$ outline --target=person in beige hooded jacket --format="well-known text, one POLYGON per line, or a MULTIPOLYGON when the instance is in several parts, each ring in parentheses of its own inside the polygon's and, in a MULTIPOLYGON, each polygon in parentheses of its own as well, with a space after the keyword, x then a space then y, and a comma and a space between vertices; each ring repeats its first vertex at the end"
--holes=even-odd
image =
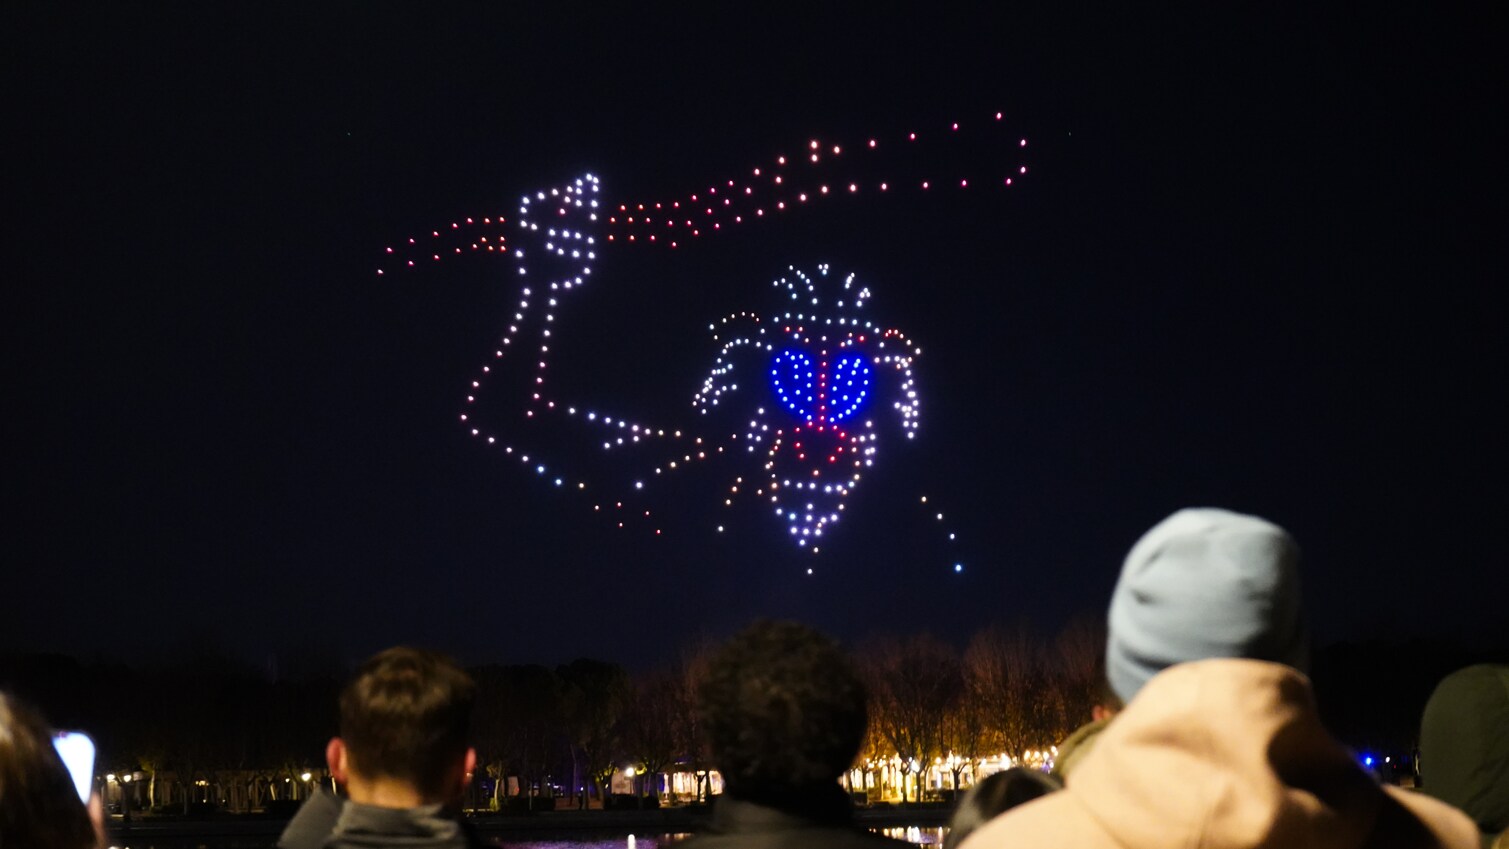
POLYGON ((1064 789, 1011 809, 968 836, 961 849, 1044 847, 1143 849, 1362 849, 1407 848, 1478 849, 1477 829, 1462 813, 1427 797, 1380 786, 1320 724, 1308 678, 1300 670, 1306 655, 1299 614, 1297 549, 1286 532, 1265 520, 1219 510, 1184 510, 1154 527, 1132 548, 1112 598, 1106 667, 1111 685, 1127 703, 1068 778, 1064 789))

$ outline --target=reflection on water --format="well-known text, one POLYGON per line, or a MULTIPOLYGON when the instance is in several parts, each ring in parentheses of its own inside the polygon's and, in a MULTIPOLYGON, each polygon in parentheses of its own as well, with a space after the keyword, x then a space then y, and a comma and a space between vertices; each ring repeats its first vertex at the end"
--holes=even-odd
POLYGON ((504 840, 496 841, 495 845, 509 849, 658 849, 691 837, 691 833, 673 833, 641 836, 633 835, 608 839, 597 838, 585 840, 536 840, 526 841, 504 840))
MULTIPOLYGON (((691 833, 660 833, 660 834, 605 837, 582 837, 566 840, 540 840, 494 839, 488 842, 503 849, 661 849, 691 837, 691 833)), ((233 837, 191 838, 168 838, 154 837, 123 844, 118 842, 111 849, 272 849, 276 837, 233 837)), ((891 827, 871 830, 885 836, 924 846, 941 846, 947 833, 947 827, 891 827)))
POLYGON ((946 826, 924 828, 914 827, 898 827, 875 829, 871 830, 884 836, 908 842, 915 845, 942 846, 948 830, 946 826))

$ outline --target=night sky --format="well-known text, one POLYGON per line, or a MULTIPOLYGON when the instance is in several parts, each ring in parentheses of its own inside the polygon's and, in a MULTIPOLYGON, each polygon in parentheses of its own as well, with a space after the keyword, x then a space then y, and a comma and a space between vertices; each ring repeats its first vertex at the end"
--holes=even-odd
MULTIPOLYGON (((1505 151, 1509 151, 1503 20, 1440 9, 1156 8, 1070 4, 966 14, 928 3, 883 16, 870 4, 725 6, 694 12, 649 4, 469 4, 397 7, 357 4, 150 6, 28 4, 4 11, 6 109, 4 587, 0 594, 0 648, 144 661, 209 650, 256 660, 304 654, 346 661, 399 641, 438 647, 472 661, 559 662, 584 654, 641 666, 671 658, 698 636, 721 637, 754 616, 796 617, 847 638, 928 630, 959 642, 987 624, 1029 618, 1047 633, 1077 613, 1100 615, 1125 551, 1142 531, 1179 506, 1216 505, 1261 514, 1289 528, 1303 547, 1308 615, 1319 640, 1420 636, 1473 643, 1502 640, 1509 583, 1505 554, 1505 151), (655 496, 668 521, 662 537, 620 531, 469 438, 456 420, 468 382, 506 324, 518 291, 511 262, 471 258, 378 278, 383 246, 465 217, 513 213, 520 195, 591 172, 603 176, 606 200, 670 196, 821 139, 846 140, 996 113, 1028 140, 1031 173, 1010 189, 849 202, 670 251, 605 253, 595 288, 562 323, 558 370, 572 394, 648 421, 694 424, 689 402, 717 352, 705 327, 729 311, 773 307, 771 281, 789 265, 856 273, 874 289, 873 313, 919 340, 924 419, 916 445, 892 438, 820 556, 800 552, 761 508, 739 512, 736 533, 718 535, 720 480, 690 476, 655 496), (945 507, 960 541, 948 547, 916 501, 923 492, 945 507)), ((589 453, 596 440, 563 431, 561 443, 589 453)))

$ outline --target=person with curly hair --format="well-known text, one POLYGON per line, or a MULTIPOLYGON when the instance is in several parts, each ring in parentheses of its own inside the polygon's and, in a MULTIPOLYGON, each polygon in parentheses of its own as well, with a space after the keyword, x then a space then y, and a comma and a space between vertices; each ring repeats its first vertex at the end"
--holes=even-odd
POLYGON ((709 830, 688 842, 693 849, 759 849, 779 846, 885 849, 905 845, 855 827, 851 802, 837 780, 852 765, 865 735, 868 719, 865 687, 850 661, 832 640, 805 626, 790 622, 759 621, 735 636, 716 652, 698 689, 698 705, 712 759, 723 778, 725 791, 716 801, 709 830))

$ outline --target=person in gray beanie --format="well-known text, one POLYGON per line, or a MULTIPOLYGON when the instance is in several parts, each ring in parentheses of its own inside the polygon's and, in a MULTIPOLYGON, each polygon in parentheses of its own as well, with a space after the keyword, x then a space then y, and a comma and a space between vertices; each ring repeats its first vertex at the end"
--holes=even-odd
POLYGON ((1283 529, 1261 518, 1215 509, 1181 510, 1148 531, 1128 554, 1111 601, 1108 620, 1107 677, 1115 693, 1127 702, 1065 778, 1065 788, 1012 808, 966 837, 960 849, 1061 846, 1083 849, 1155 849, 1168 846, 1226 847, 1233 849, 1364 849, 1375 847, 1479 849, 1478 830, 1465 815, 1440 801, 1379 784, 1321 725, 1305 667, 1307 638, 1302 624, 1297 545, 1283 529))
POLYGON ((1144 534, 1132 548, 1125 561, 1111 601, 1108 618, 1107 677, 1118 697, 1128 703, 1157 672, 1179 663, 1210 658, 1244 658, 1277 662, 1305 671, 1308 658, 1307 639, 1301 620, 1298 546, 1285 530, 1262 518, 1212 508, 1179 510, 1144 534))

